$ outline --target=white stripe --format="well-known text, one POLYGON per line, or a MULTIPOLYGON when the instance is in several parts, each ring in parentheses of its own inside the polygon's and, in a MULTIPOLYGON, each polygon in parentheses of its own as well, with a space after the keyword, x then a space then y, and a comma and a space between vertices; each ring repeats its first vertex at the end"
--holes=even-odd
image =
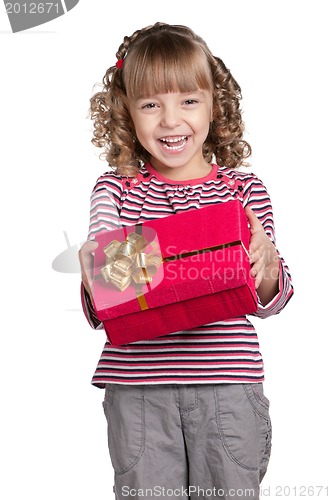
MULTIPOLYGON (((202 351, 205 353, 213 354, 214 352, 221 351, 233 351, 238 352, 239 349, 237 345, 233 350, 231 347, 205 348, 190 348, 190 352, 193 353, 202 351)), ((163 354, 163 351, 169 351, 170 349, 166 348, 158 347, 157 348, 145 349, 140 353, 158 353, 163 354)), ((188 348, 186 347, 184 348, 176 346, 172 350, 181 353, 188 353, 188 348)), ((125 350, 120 347, 116 347, 116 352, 124 354, 128 353, 128 349, 125 350)), ((248 347, 242 349, 251 352, 258 351, 258 346, 252 348, 248 347)), ((139 345, 138 348, 139 349, 133 348, 133 353, 134 351, 136 355, 140 352, 139 345)), ((108 350, 106 347, 105 351, 107 352, 108 350)), ((190 355, 188 359, 192 359, 190 355)), ((170 356, 165 353, 164 355, 170 356)), ((241 354, 238 355, 241 356, 241 354)))
MULTIPOLYGON (((258 345, 257 338, 249 339, 239 339, 237 340, 232 338, 226 339, 214 338, 208 339, 200 337, 198 339, 192 338, 188 339, 182 338, 174 340, 173 339, 169 340, 165 338, 153 339, 150 340, 148 345, 161 344, 171 345, 175 346, 181 344, 195 344, 199 343, 208 344, 214 344, 216 345, 215 349, 219 349, 219 345, 225 349, 230 349, 231 347, 227 346, 223 347, 222 344, 234 344, 234 346, 238 347, 237 344, 254 344, 258 345)), ((143 346, 148 344, 142 341, 135 342, 135 346, 143 346)), ((201 332, 200 331, 201 335, 208 336, 208 332, 201 332)), ((202 349, 207 350, 203 344, 202 349)), ((246 350, 247 345, 242 347, 246 350)))
MULTIPOLYGON (((120 362, 125 361, 131 361, 139 363, 160 362, 161 358, 160 356, 156 357, 151 356, 147 357, 141 356, 138 357, 135 351, 135 358, 128 356, 123 355, 119 356, 114 356, 102 354, 100 360, 101 362, 112 361, 120 362)), ((203 355, 196 358, 194 358, 191 356, 177 356, 167 355, 167 361, 176 361, 185 363, 187 361, 200 362, 207 361, 214 361, 209 357, 204 358, 203 355)), ((254 358, 249 355, 243 355, 239 354, 236 356, 223 356, 221 360, 231 361, 244 360, 258 362, 262 361, 260 353, 254 358)), ((216 357, 216 361, 218 361, 218 357, 216 357)), ((161 355, 162 353, 160 350, 159 352, 161 355)))
MULTIPOLYGON (((208 369, 206 364, 195 364, 192 368, 194 369, 189 371, 186 365, 181 366, 181 362, 178 365, 169 363, 171 364, 164 364, 156 366, 151 366, 151 371, 159 370, 164 369, 170 369, 172 368, 186 370, 189 372, 187 373, 197 370, 204 369, 204 372, 211 370, 211 365, 208 369)), ((221 365, 213 365, 214 368, 222 370, 226 368, 230 368, 234 370, 242 370, 249 369, 251 372, 253 369, 253 365, 243 364, 237 365, 225 363, 221 365)), ((114 370, 125 371, 143 371, 147 370, 147 366, 139 366, 123 365, 119 366, 114 364, 114 370)), ((101 369, 109 369, 109 365, 101 363, 97 366, 101 369)), ((263 368, 263 363, 255 365, 255 368, 258 368, 257 372, 263 368)))
MULTIPOLYGON (((260 371, 257 375, 254 371, 249 373, 239 371, 237 372, 226 373, 222 371, 218 372, 211 372, 208 370, 204 370, 204 376, 211 376, 216 377, 214 376, 231 377, 237 376, 248 377, 249 374, 251 379, 252 377, 261 378, 262 374, 260 371)), ((144 378, 153 377, 159 377, 174 376, 175 379, 177 375, 178 376, 186 376, 203 375, 199 370, 196 374, 194 370, 187 372, 185 371, 181 372, 172 372, 152 373, 144 372, 144 378)), ((112 372, 113 376, 127 378, 137 378, 139 375, 135 373, 134 374, 128 373, 114 373, 116 367, 112 372)))

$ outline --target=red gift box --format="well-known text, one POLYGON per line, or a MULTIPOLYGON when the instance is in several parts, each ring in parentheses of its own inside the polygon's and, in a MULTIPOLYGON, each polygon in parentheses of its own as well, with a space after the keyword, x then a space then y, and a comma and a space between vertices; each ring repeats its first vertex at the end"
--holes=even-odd
POLYGON ((226 202, 157 219, 133 226, 127 226, 111 232, 103 232, 95 237, 99 245, 95 252, 93 294, 94 306, 98 319, 103 322, 109 340, 114 346, 153 338, 179 331, 192 329, 206 324, 255 312, 257 308, 257 296, 253 278, 249 276, 250 266, 248 254, 250 235, 247 218, 241 203, 237 200, 226 202))

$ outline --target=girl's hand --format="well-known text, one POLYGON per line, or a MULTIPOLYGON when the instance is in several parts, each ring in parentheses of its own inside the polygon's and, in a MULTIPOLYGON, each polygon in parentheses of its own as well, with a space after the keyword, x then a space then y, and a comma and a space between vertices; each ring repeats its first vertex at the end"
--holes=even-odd
POLYGON ((89 240, 84 243, 79 251, 79 258, 81 267, 82 281, 84 286, 90 297, 92 302, 92 296, 93 274, 93 257, 92 252, 95 251, 98 246, 97 242, 89 240))
POLYGON ((255 286, 263 305, 267 304, 275 295, 278 291, 279 265, 279 258, 276 249, 274 245, 265 232, 264 228, 251 208, 247 206, 245 211, 249 221, 251 234, 249 250, 250 258, 250 262, 252 266, 250 274, 255 280, 255 286))

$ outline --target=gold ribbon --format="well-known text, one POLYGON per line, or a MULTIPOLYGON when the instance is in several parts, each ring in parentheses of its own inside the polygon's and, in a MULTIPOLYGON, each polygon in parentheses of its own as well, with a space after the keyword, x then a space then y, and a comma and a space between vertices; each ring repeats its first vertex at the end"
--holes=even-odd
POLYGON ((144 236, 136 233, 130 233, 122 243, 115 239, 103 249, 106 256, 106 265, 101 268, 100 272, 106 283, 110 282, 117 287, 120 291, 124 291, 128 287, 132 281, 136 284, 137 292, 141 291, 143 285, 151 283, 153 278, 162 262, 162 258, 157 243, 153 241, 151 243, 146 240, 144 236), (149 253, 143 252, 149 244, 153 250, 149 253))

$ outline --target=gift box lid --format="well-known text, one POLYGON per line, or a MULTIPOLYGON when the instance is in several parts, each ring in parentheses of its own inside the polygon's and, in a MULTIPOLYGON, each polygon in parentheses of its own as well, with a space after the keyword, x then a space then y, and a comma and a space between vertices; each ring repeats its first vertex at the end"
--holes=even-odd
POLYGON ((248 284, 255 294, 254 281, 249 275, 250 267, 248 252, 250 236, 247 217, 240 201, 232 200, 225 202, 190 210, 161 218, 148 221, 138 225, 124 227, 115 231, 99 233, 95 238, 99 245, 95 252, 93 295, 95 312, 101 321, 127 315, 145 309, 158 307, 248 284), (111 275, 115 267, 126 268, 124 276, 125 288, 121 290, 112 280, 106 282, 103 276, 108 258, 104 252, 111 247, 111 275), (121 246, 128 244, 132 250, 132 240, 137 244, 135 258, 136 266, 127 254, 128 248, 122 253, 121 246), (146 245, 141 248, 143 239, 146 245), (141 265, 137 267, 138 260, 141 265))

